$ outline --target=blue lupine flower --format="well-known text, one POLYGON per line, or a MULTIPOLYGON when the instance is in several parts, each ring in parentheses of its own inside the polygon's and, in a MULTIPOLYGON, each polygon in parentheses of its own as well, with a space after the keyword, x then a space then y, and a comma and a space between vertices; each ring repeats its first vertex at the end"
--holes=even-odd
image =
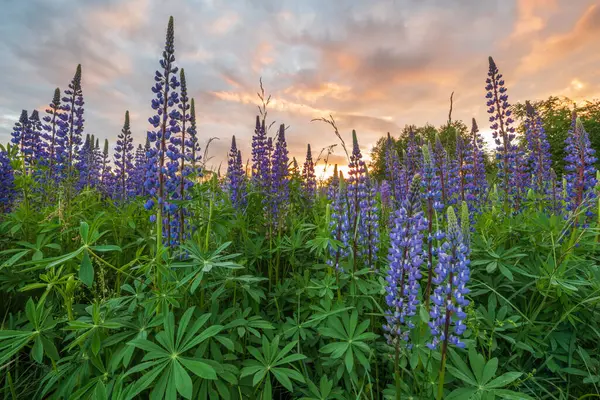
MULTIPOLYGON (((179 115, 175 106, 179 101, 177 89, 180 85, 177 76, 178 69, 175 65, 174 32, 173 17, 170 17, 168 25, 164 50, 160 62, 161 70, 155 72, 155 83, 152 89, 155 96, 151 103, 152 107, 157 113, 148 119, 154 130, 148 131, 147 137, 151 145, 147 155, 148 159, 145 185, 145 189, 150 198, 145 204, 146 209, 152 209, 156 206, 162 228, 162 236, 167 239, 167 244, 171 245, 175 232, 172 231, 171 218, 176 209, 170 202, 172 193, 176 188, 172 178, 178 165, 172 161, 177 158, 173 151, 173 147, 170 143, 171 136, 179 131, 178 123, 179 115)), ((151 220, 156 221, 158 216, 154 215, 151 220)))
POLYGON ((60 89, 56 87, 54 94, 53 99, 46 110, 46 116, 42 119, 44 120, 42 137, 46 143, 46 159, 44 163, 47 168, 46 177, 49 184, 58 176, 60 163, 59 154, 59 141, 62 136, 61 133, 66 128, 65 121, 66 115, 62 113, 60 93, 60 89))
POLYGON ((347 193, 348 199, 348 215, 352 232, 357 231, 357 235, 352 235, 354 242, 352 245, 354 260, 354 268, 356 268, 359 254, 359 246, 365 246, 368 242, 368 238, 365 237, 366 231, 366 227, 361 221, 364 217, 368 201, 369 191, 367 187, 366 177, 367 171, 366 164, 362 159, 362 155, 358 143, 356 132, 352 130, 353 145, 353 149, 350 157, 348 177, 347 193))
POLYGON ((524 122, 528 153, 528 162, 532 177, 532 189, 541 194, 547 194, 549 190, 551 162, 550 153, 550 146, 546 136, 541 117, 528 100, 526 103, 526 118, 524 122))
POLYGON ((198 139, 197 134, 197 127, 195 107, 195 102, 193 98, 191 99, 190 116, 190 125, 188 129, 189 143, 188 145, 191 150, 191 157, 190 161, 193 174, 196 178, 201 176, 201 172, 198 164, 201 160, 201 150, 198 139))
POLYGON ((281 123, 271 160, 271 173, 270 177, 271 191, 269 198, 269 209, 266 214, 271 216, 270 221, 274 228, 279 228, 286 216, 287 206, 289 199, 289 178, 288 165, 289 159, 286 140, 285 139, 285 126, 281 123))
POLYGON ((306 159, 304 164, 302 174, 302 184, 303 192, 305 197, 309 202, 313 202, 316 194, 316 180, 314 164, 312 157, 310 144, 308 144, 307 151, 306 159))
POLYGON ((470 189, 474 199, 474 209, 479 209, 485 200, 488 188, 488 185, 486 176, 484 159, 485 159, 483 138, 481 137, 475 118, 472 118, 472 126, 470 138, 472 151, 473 181, 470 189))
MULTIPOLYGON (((464 332, 466 328, 464 321, 466 317, 465 309, 469 302, 464 296, 470 292, 466 286, 470 278, 469 259, 469 249, 468 236, 463 235, 468 232, 468 222, 462 222, 467 228, 461 230, 452 206, 447 210, 447 220, 448 224, 446 238, 438 252, 438 263, 435 269, 436 275, 433 280, 435 287, 431 300, 430 317, 429 326, 433 337, 432 342, 427 345, 434 350, 442 342, 442 353, 445 354, 449 343, 458 347, 464 347, 464 343, 460 341, 460 337, 464 332)), ((468 220, 468 210, 467 216, 463 218, 468 220)))
POLYGON ((452 192, 449 173, 450 171, 447 152, 440 140, 438 135, 436 133, 435 140, 435 144, 433 149, 432 158, 439 178, 438 178, 440 186, 441 200, 442 204, 447 204, 451 198, 452 192))
POLYGON ((587 207, 585 212, 586 216, 591 217, 594 215, 594 207, 588 207, 596 196, 594 189, 596 185, 596 169, 594 165, 597 160, 595 156, 595 150, 591 148, 591 144, 588 134, 585 130, 574 109, 573 113, 572 122, 566 141, 565 156, 566 199, 565 197, 567 211, 574 212, 581 207, 587 207))
POLYGON ((427 221, 421 208, 420 193, 420 177, 417 173, 413 178, 408 194, 401 207, 395 213, 394 223, 390 233, 390 246, 388 255, 389 267, 386 278, 386 302, 389 307, 386 312, 386 323, 383 327, 389 345, 399 346, 401 341, 408 344, 410 330, 414 328, 412 317, 416 315, 417 307, 419 303, 418 296, 420 287, 419 282, 421 275, 420 268, 423 262, 423 233, 427 228, 427 221))
POLYGON ((234 207, 239 210, 246 206, 246 199, 245 176, 242 163, 241 151, 237 147, 235 136, 233 136, 232 139, 231 147, 228 158, 227 180, 228 186, 228 190, 231 202, 234 207))
POLYGON ((15 197, 14 178, 13 169, 7 154, 4 150, 0 149, 0 213, 6 213, 10 211, 12 203, 15 197))
POLYGON ((260 120, 259 116, 256 116, 255 132, 252 138, 252 179, 258 190, 263 195, 267 195, 268 188, 270 187, 269 179, 270 175, 270 156, 268 148, 267 149, 268 142, 264 120, 260 120))
POLYGON ((500 187, 505 197, 505 201, 508 201, 508 195, 514 191, 510 183, 514 181, 515 167, 515 154, 517 150, 513 142, 515 138, 515 130, 513 126, 512 112, 508 100, 507 90, 504 84, 504 80, 491 56, 489 58, 489 66, 488 77, 486 80, 486 95, 488 111, 490 118, 492 134, 496 144, 496 158, 498 165, 498 176, 500 183, 500 187))
POLYGON ((116 184, 114 192, 116 198, 120 201, 124 201, 135 194, 134 184, 131 180, 134 168, 133 161, 134 156, 133 151, 134 148, 130 125, 129 111, 126 110, 124 124, 122 129, 118 136, 114 152, 114 159, 116 180, 116 184))
POLYGON ((82 141, 82 137, 84 126, 84 121, 83 117, 84 111, 84 103, 81 83, 82 75, 81 65, 78 64, 75 75, 65 91, 62 101, 61 109, 64 113, 65 118, 64 123, 64 129, 60 131, 60 152, 59 154, 61 161, 63 171, 69 179, 73 178, 75 171, 75 163, 82 141))
POLYGON ((338 176, 337 163, 334 167, 334 173, 328 189, 327 195, 331 212, 331 217, 329 225, 331 236, 341 244, 335 250, 330 244, 329 249, 329 257, 326 263, 339 272, 344 272, 340 265, 340 261, 349 255, 350 226, 347 209, 347 204, 346 188, 342 178, 338 176))

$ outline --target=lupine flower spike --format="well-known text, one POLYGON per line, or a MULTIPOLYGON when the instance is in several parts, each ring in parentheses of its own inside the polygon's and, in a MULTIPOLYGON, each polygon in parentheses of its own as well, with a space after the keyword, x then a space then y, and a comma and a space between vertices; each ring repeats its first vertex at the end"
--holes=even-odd
POLYGON ((313 202, 316 192, 316 180, 314 167, 314 163, 312 157, 310 144, 308 144, 306 158, 305 162, 303 166, 302 177, 302 184, 303 190, 305 197, 309 202, 313 202))

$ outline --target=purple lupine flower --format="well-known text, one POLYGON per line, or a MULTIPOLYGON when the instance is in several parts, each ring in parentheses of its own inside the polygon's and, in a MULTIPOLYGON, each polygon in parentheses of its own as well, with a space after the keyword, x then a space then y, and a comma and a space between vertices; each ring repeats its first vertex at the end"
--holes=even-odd
POLYGON ((524 124, 528 150, 528 162, 532 177, 532 189, 545 196, 549 190, 551 162, 550 153, 550 146, 546 136, 541 117, 529 101, 526 101, 526 118, 524 124))
POLYGON ((201 176, 201 172, 198 164, 201 160, 201 150, 198 139, 197 134, 197 127, 195 107, 195 101, 192 97, 191 101, 190 114, 190 125, 188 129, 189 143, 188 145, 191 150, 190 159, 191 166, 193 175, 195 179, 201 176))
POLYGON ((135 153, 134 162, 133 161, 134 166, 131 175, 131 181, 133 192, 135 196, 141 196, 145 195, 144 188, 144 180, 147 162, 146 151, 142 145, 139 143, 135 153))
POLYGON ((114 159, 116 180, 116 184, 114 192, 116 199, 122 202, 128 198, 133 196, 135 192, 134 185, 131 178, 134 170, 133 159, 133 140, 130 125, 129 111, 126 110, 124 124, 122 130, 118 135, 116 145, 114 149, 114 159))
POLYGON ((267 214, 271 216, 271 222, 274 228, 279 228, 286 215, 287 205, 289 198, 289 177, 288 164, 289 160, 286 140, 285 139, 285 126, 281 123, 271 160, 271 188, 269 206, 267 214))
POLYGON ((237 147, 235 136, 233 136, 232 139, 231 148, 228 157, 228 163, 227 176, 228 190, 231 202, 234 207, 239 210, 246 206, 245 174, 243 168, 241 152, 237 147))
POLYGON ((15 124, 11 133, 12 137, 11 141, 19 150, 20 156, 23 162, 23 173, 26 173, 27 164, 25 160, 26 158, 26 150, 29 142, 27 133, 29 129, 29 121, 28 117, 27 110, 22 110, 19 120, 15 124))
POLYGON ((162 243, 162 237, 167 238, 167 245, 171 244, 172 231, 171 226, 171 215, 175 211, 169 202, 171 194, 174 189, 171 177, 173 169, 173 149, 170 143, 171 134, 178 132, 178 113, 175 106, 179 101, 177 89, 180 85, 177 76, 178 69, 175 65, 174 32, 174 26, 173 17, 170 17, 167 29, 165 45, 160 62, 161 70, 155 72, 155 83, 152 90, 156 97, 151 101, 152 108, 157 113, 148 119, 154 129, 147 132, 147 136, 151 145, 147 155, 148 159, 145 186, 146 191, 150 197, 145 204, 146 209, 150 210, 156 206, 157 215, 151 216, 151 221, 157 221, 162 231, 158 234, 159 248, 162 243))
POLYGON ((500 187, 503 192, 505 197, 505 201, 509 201, 508 196, 512 191, 511 182, 515 173, 515 159, 516 147, 513 143, 515 136, 515 128, 511 126, 513 122, 512 115, 508 101, 507 89, 504 85, 504 80, 491 56, 489 58, 489 66, 488 77, 486 80, 486 95, 488 111, 490 118, 492 133, 496 146, 496 158, 498 165, 498 177, 500 181, 500 187))
POLYGON ((362 156, 358 142, 356 132, 352 130, 353 148, 348 166, 349 170, 347 193, 348 199, 348 215, 350 223, 350 228, 352 232, 357 231, 358 235, 352 235, 353 239, 352 248, 354 260, 353 267, 356 272, 359 253, 359 246, 365 244, 369 241, 364 237, 365 233, 365 226, 360 220, 364 213, 363 209, 366 208, 368 195, 367 180, 366 174, 367 170, 365 162, 362 160, 362 156))
POLYGON ((473 153, 470 141, 466 140, 458 134, 456 138, 455 156, 451 170, 451 175, 454 182, 452 183, 453 191, 456 195, 456 200, 460 203, 464 201, 471 205, 475 197, 471 194, 471 192, 474 177, 473 172, 473 153))
POLYGON ((379 242, 379 210, 377 204, 377 187, 367 174, 365 183, 367 196, 361 206, 360 212, 359 235, 360 242, 359 245, 359 256, 365 258, 369 268, 374 269, 378 258, 379 242))
POLYGON ((100 173, 100 186, 102 187, 102 191, 106 194, 112 194, 112 189, 111 185, 112 183, 112 169, 109 163, 109 144, 108 139, 105 139, 103 150, 99 157, 100 173))
POLYGON ((12 203, 15 197, 14 178, 14 172, 6 151, 0 148, 0 213, 7 213, 10 211, 12 203))
MULTIPOLYGON (((442 342, 442 358, 446 353, 448 344, 454 345, 458 347, 464 347, 464 343, 459 340, 466 328, 464 321, 466 314, 464 310, 469 303, 465 296, 470 290, 466 287, 470 276, 469 246, 468 239, 462 232, 468 232, 468 228, 461 230, 452 206, 447 209, 447 220, 448 224, 446 238, 438 252, 438 263, 435 269, 436 276, 432 282, 436 285, 431 299, 430 320, 429 325, 433 339, 428 345, 433 350, 442 342)), ((468 222, 462 221, 464 225, 468 226, 468 222)))
POLYGON ((84 144, 78 152, 75 165, 79 174, 79 178, 76 185, 76 189, 80 190, 86 187, 96 187, 100 182, 102 165, 100 164, 99 149, 93 135, 87 134, 84 144))
POLYGON ((392 190, 390 185, 388 181, 384 180, 380 183, 379 188, 380 197, 381 199, 382 207, 387 208, 389 208, 391 204, 391 200, 392 196, 391 197, 392 190))
POLYGON ((393 227, 390 232, 390 246, 388 255, 389 267, 386 278, 386 302, 388 306, 386 313, 386 323, 383 327, 388 343, 398 348, 402 342, 408 344, 410 330, 414 328, 412 318, 416 313, 418 303, 419 281, 421 277, 420 268, 423 262, 423 233, 427 228, 427 221, 421 208, 420 191, 420 177, 417 173, 413 179, 408 193, 400 208, 395 211, 393 227))
POLYGON ((292 178, 292 179, 296 179, 300 180, 301 178, 299 167, 297 160, 294 156, 292 159, 292 161, 290 174, 292 178))
MULTIPOLYGON (((171 142, 168 154, 170 158, 172 153, 172 167, 171 179, 176 186, 172 197, 175 200, 189 200, 189 192, 192 187, 194 182, 189 178, 193 171, 191 166, 193 149, 189 134, 190 132, 191 117, 190 110, 191 106, 187 91, 187 87, 184 69, 180 69, 180 93, 178 105, 179 110, 178 115, 179 125, 176 129, 172 129, 171 142)), ((190 235, 187 232, 189 223, 186 219, 188 212, 182 204, 177 207, 177 213, 176 217, 171 219, 172 228, 175 233, 172 242, 172 246, 180 243, 190 235)))
POLYGON ((562 191, 561 186, 558 182, 557 176, 554 169, 550 168, 550 181, 549 196, 551 204, 551 209, 550 207, 551 212, 557 215, 561 215, 563 210, 562 203, 563 199, 562 198, 562 191))
POLYGON ((595 150, 591 148, 590 139, 575 111, 573 109, 571 129, 565 142, 566 144, 565 151, 566 155, 564 159, 566 163, 565 168, 566 188, 566 210, 570 212, 574 212, 579 209, 587 207, 585 213, 588 218, 594 215, 593 207, 588 207, 596 196, 594 189, 596 185, 596 169, 594 165, 597 160, 595 156, 595 150))
POLYGON ((65 128, 61 136, 61 142, 60 147, 62 151, 61 158, 62 165, 67 177, 72 178, 75 172, 74 168, 76 158, 79 153, 79 149, 82 143, 82 137, 84 126, 84 121, 83 117, 84 111, 84 103, 81 82, 82 75, 81 64, 78 64, 75 75, 64 92, 63 102, 61 108, 66 117, 65 122, 65 128))
POLYGON ((427 242, 426 265, 428 274, 427 277, 427 284, 424 296, 426 304, 429 304, 429 298, 431 291, 431 285, 433 274, 433 260, 437 252, 434 244, 434 240, 441 240, 444 234, 438 230, 439 225, 438 216, 445 206, 441 201, 441 190, 440 177, 437 172, 435 163, 432 157, 432 153, 431 144, 422 147, 423 157, 423 178, 421 182, 423 190, 422 197, 425 203, 427 226, 427 242))
POLYGON ((45 123, 43 126, 43 132, 42 136, 46 143, 47 158, 45 162, 47 169, 46 175, 48 183, 52 182, 57 176, 58 168, 60 159, 58 158, 60 151, 57 151, 59 144, 58 142, 61 136, 61 132, 66 128, 65 121, 66 115, 62 113, 60 93, 60 89, 56 87, 54 94, 53 99, 46 110, 46 116, 42 119, 45 123))
POLYGON ((329 249, 330 256, 327 260, 327 264, 332 267, 338 272, 344 272, 340 265, 340 261, 349 255, 350 224, 347 211, 346 196, 346 187, 338 174, 337 164, 336 164, 331 182, 329 186, 327 195, 331 212, 331 217, 329 225, 331 236, 340 243, 338 247, 334 249, 330 244, 329 249))
POLYGON ((435 145, 433 150, 432 159, 439 178, 441 199, 442 204, 447 204, 452 194, 449 171, 450 169, 447 152, 436 133, 435 140, 435 145))
POLYGON ((404 173, 403 173, 399 156, 393 140, 388 131, 385 153, 385 176, 390 188, 390 193, 393 198, 394 209, 399 207, 404 197, 404 191, 405 185, 403 184, 404 178, 404 173))
POLYGON ((269 187, 270 165, 270 157, 267 146, 268 142, 264 120, 260 120, 259 116, 256 116, 255 132, 252 138, 252 179, 261 194, 265 195, 269 187))
POLYGON ((481 137, 475 118, 472 118, 472 126, 470 138, 472 150, 473 179, 471 188, 471 192, 474 198, 474 208, 478 209, 483 203, 488 189, 488 185, 486 176, 484 159, 485 159, 483 138, 481 137))
POLYGON ((309 202, 313 202, 316 194, 316 180, 314 164, 312 157, 310 144, 308 144, 306 158, 305 162, 303 166, 302 175, 302 186, 305 198, 309 200, 309 202))
POLYGON ((37 110, 33 110, 29 119, 26 134, 28 143, 25 148, 26 152, 25 156, 27 165, 30 167, 30 170, 35 169, 36 166, 46 158, 46 153, 45 144, 42 137, 42 125, 39 117, 39 113, 37 110))
POLYGON ((406 174, 406 188, 408 191, 409 184, 409 180, 416 174, 421 173, 421 152, 417 137, 412 127, 409 131, 405 156, 403 160, 405 174, 406 174))

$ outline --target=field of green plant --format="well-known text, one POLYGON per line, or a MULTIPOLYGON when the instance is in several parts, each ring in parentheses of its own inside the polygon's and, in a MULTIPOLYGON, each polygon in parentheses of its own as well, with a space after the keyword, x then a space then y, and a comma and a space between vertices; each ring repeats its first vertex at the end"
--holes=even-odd
POLYGON ((600 209, 595 152, 598 109, 593 102, 574 110, 552 98, 545 102, 510 105, 505 80, 491 56, 488 71, 482 71, 482 100, 488 108, 494 144, 487 147, 474 119, 471 128, 451 119, 444 127, 407 128, 398 138, 383 133, 367 165, 359 148, 360 132, 347 144, 333 117, 314 122, 329 124, 332 137, 348 158, 347 173, 316 180, 315 169, 328 164, 327 149, 318 155, 307 146, 306 160, 300 164, 288 154, 285 125, 272 126, 267 115, 270 97, 259 91, 260 112, 253 124, 252 154, 242 155, 233 137, 226 175, 207 169, 202 132, 197 132, 194 100, 188 96, 184 70, 177 66, 172 18, 151 90, 148 111, 151 127, 145 143, 133 144, 128 112, 116 141, 102 145, 84 130, 84 70, 80 65, 66 90, 57 89, 44 115, 24 112, 13 131, 11 142, 0 149, 0 399, 482 399, 600 399, 600 209))

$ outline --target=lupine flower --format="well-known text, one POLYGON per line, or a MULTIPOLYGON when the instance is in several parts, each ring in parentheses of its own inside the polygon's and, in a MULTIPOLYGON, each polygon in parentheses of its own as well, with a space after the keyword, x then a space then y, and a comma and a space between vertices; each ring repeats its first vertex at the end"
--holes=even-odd
POLYGON ((431 298, 430 320, 429 325, 433 337, 432 342, 427 345, 434 350, 441 342, 443 358, 446 354, 448 343, 459 347, 464 347, 464 343, 459 340, 466 328, 464 321, 466 314, 463 309, 470 303, 464 296, 470 292, 466 286, 470 278, 469 261, 469 243, 465 239, 453 209, 450 205, 447 212, 447 219, 448 225, 446 239, 439 250, 438 255, 438 263, 435 269, 436 276, 433 281, 436 287, 431 298))
POLYGON ((410 330, 414 328, 412 318, 416 313, 418 303, 419 281, 421 277, 420 268, 423 262, 423 233, 427 228, 427 221, 421 208, 420 193, 420 177, 417 173, 413 179, 408 194, 401 207, 395 213, 394 224, 390 233, 390 247, 388 255, 389 267, 386 278, 386 302, 388 306, 386 313, 386 323, 383 327, 389 344, 399 347, 401 342, 408 344, 410 330))
POLYGON ((515 128, 511 126, 513 122, 512 115, 508 101, 507 89, 504 85, 504 80, 491 56, 489 58, 489 68, 488 77, 486 80, 486 95, 488 111, 490 118, 492 134, 496 144, 496 157, 498 165, 498 177, 500 181, 500 186, 506 197, 504 201, 508 201, 508 194, 512 192, 511 182, 515 173, 515 159, 516 147, 513 143, 515 136, 515 128))
POLYGON ((470 141, 466 140, 461 136, 457 134, 456 143, 455 157, 451 171, 451 176, 455 181, 451 184, 454 189, 458 202, 466 201, 468 204, 472 204, 474 197, 471 193, 473 186, 473 181, 474 177, 473 172, 473 153, 470 141))
MULTIPOLYGON (((572 120, 571 128, 566 139, 565 158, 566 197, 565 198, 567 211, 573 212, 581 207, 585 207, 590 205, 592 200, 596 198, 594 188, 596 185, 596 169, 594 165, 597 160, 595 156, 595 150, 591 148, 591 144, 588 134, 585 130, 574 109, 572 120)), ((586 216, 591 217, 595 214, 592 206, 586 210, 586 216)))
POLYGON ((312 158, 310 143, 309 145, 308 143, 306 159, 303 166, 302 177, 302 183, 303 191, 305 196, 311 203, 314 199, 316 192, 316 181, 314 165, 312 158))
POLYGON ((488 185, 486 176, 484 160, 485 156, 484 151, 484 144, 483 139, 479 133, 479 130, 475 118, 472 118, 472 126, 470 138, 471 141, 473 166, 473 179, 471 189, 475 202, 476 208, 481 205, 488 189, 488 185))
POLYGON ((379 186, 379 191, 381 199, 382 207, 387 208, 389 208, 391 204, 391 188, 389 183, 387 180, 383 180, 379 186))
POLYGON ((289 179, 288 164, 289 160, 286 140, 285 139, 285 126, 281 123, 271 160, 271 174, 270 178, 271 188, 269 207, 267 214, 271 216, 271 222, 274 228, 279 228, 286 215, 287 203, 289 199, 289 179))
POLYGON ((60 144, 60 155, 63 168, 66 171, 67 177, 72 178, 74 171, 75 160, 82 142, 82 137, 84 126, 84 121, 83 117, 84 111, 84 103, 81 83, 82 73, 80 63, 77 67, 75 75, 64 92, 63 102, 61 108, 66 117, 65 124, 65 129, 61 131, 60 144))
POLYGON ((298 163, 296 158, 294 156, 292 159, 291 169, 290 173, 293 179, 301 179, 301 177, 298 163))
POLYGON ((134 195, 133 183, 131 179, 134 167, 133 162, 133 140, 130 128, 130 124, 129 111, 126 111, 123 128, 117 138, 116 146, 114 150, 116 183, 115 191, 115 195, 118 200, 123 201, 134 195))
POLYGON ((401 164, 397 150, 389 133, 388 133, 385 152, 385 173, 386 179, 390 187, 391 195, 393 197, 394 207, 395 208, 399 207, 404 197, 404 175, 402 172, 401 164))
POLYGON ((57 176, 59 161, 57 157, 57 150, 59 138, 63 136, 59 132, 63 132, 66 127, 66 114, 62 113, 60 94, 60 89, 56 87, 53 99, 46 110, 46 115, 42 120, 46 123, 42 126, 44 131, 42 136, 46 143, 47 157, 46 165, 47 167, 47 176, 49 183, 57 176))
POLYGON ((550 190, 551 212, 555 214, 562 214, 562 199, 561 197, 562 191, 555 172, 551 167, 550 172, 550 177, 551 181, 550 186, 550 190))
POLYGON ((139 143, 135 153, 134 162, 134 166, 132 171, 131 178, 132 187, 135 196, 145 195, 144 188, 144 180, 147 162, 146 151, 142 145, 139 143))
POLYGON ((432 158, 439 178, 440 186, 441 200, 442 204, 447 204, 452 194, 450 182, 448 159, 448 155, 437 134, 435 135, 435 145, 433 151, 432 158))
POLYGON ((550 147, 545 132, 542 119, 530 102, 526 101, 526 107, 525 132, 528 150, 528 162, 531 173, 533 177, 532 182, 532 189, 541 194, 546 194, 549 188, 551 163, 550 152, 550 147))
POLYGON ((359 244, 359 256, 365 258, 368 266, 374 270, 378 258, 379 240, 379 210, 376 197, 377 193, 377 187, 367 174, 365 183, 367 195, 363 204, 361 204, 359 230, 359 238, 361 241, 359 244))
POLYGON ((28 136, 27 134, 29 122, 27 110, 22 110, 19 120, 15 124, 11 133, 12 137, 11 141, 14 145, 18 147, 21 156, 23 160, 23 172, 26 168, 25 156, 26 150, 25 150, 28 145, 28 136))
MULTIPOLYGON (((359 225, 359 220, 361 217, 361 211, 366 205, 369 193, 368 192, 366 177, 367 170, 365 162, 362 159, 362 155, 358 143, 356 132, 352 130, 353 145, 353 149, 350 157, 350 161, 348 166, 349 172, 347 191, 348 199, 348 213, 350 224, 350 229, 354 232, 359 225)), ((359 254, 358 249, 359 246, 369 241, 364 237, 365 229, 358 229, 358 234, 351 236, 355 238, 352 246, 354 259, 354 268, 356 269, 359 254)))
POLYGON ((95 140, 93 135, 86 135, 86 139, 83 145, 77 154, 75 166, 79 174, 79 178, 76 187, 77 190, 81 190, 85 187, 95 187, 100 181, 101 175, 101 166, 99 157, 97 155, 95 140))
POLYGON ((44 159, 46 153, 44 143, 42 139, 42 125, 39 117, 39 113, 37 110, 33 110, 29 119, 26 134, 28 143, 25 147, 25 157, 26 163, 32 170, 38 165, 39 161, 44 159))
MULTIPOLYGON (((176 186, 172 197, 176 200, 184 200, 189 199, 188 191, 193 187, 193 181, 189 178, 193 171, 190 164, 192 160, 192 142, 190 139, 189 132, 191 120, 190 107, 190 102, 187 92, 187 87, 184 69, 180 69, 180 87, 181 87, 178 105, 179 112, 178 115, 179 125, 176 130, 172 128, 170 141, 172 146, 169 146, 168 154, 172 161, 172 168, 168 167, 171 172, 171 180, 176 186)), ((177 238, 173 241, 173 245, 180 243, 187 237, 186 228, 190 223, 186 220, 187 210, 180 204, 177 211, 177 217, 171 219, 172 229, 176 232, 177 238)))
POLYGON ((520 210, 522 203, 526 197, 531 180, 531 176, 524 146, 521 144, 516 146, 515 147, 513 152, 514 168, 510 182, 510 192, 512 196, 511 201, 515 212, 520 210))
POLYGON ((170 194, 168 184, 169 172, 168 168, 172 168, 172 164, 167 161, 171 133, 177 130, 178 113, 175 107, 179 100, 177 89, 179 85, 177 78, 178 69, 175 65, 174 44, 174 29, 173 18, 170 17, 168 25, 165 46, 160 64, 161 70, 155 72, 155 83, 152 90, 156 97, 152 101, 152 107, 157 113, 148 119, 155 130, 148 131, 147 136, 151 145, 147 155, 148 159, 145 186, 146 190, 150 197, 144 206, 149 210, 157 206, 157 214, 151 217, 152 222, 157 220, 162 229, 162 236, 166 238, 170 246, 172 233, 170 223, 170 216, 176 209, 169 204, 170 194))
POLYGON ((242 163, 241 151, 237 147, 235 136, 233 136, 232 139, 231 147, 228 158, 227 180, 230 199, 233 206, 237 209, 241 209, 245 207, 246 203, 245 180, 245 176, 242 163))
POLYGON ((197 132, 197 127, 195 107, 195 102, 193 98, 191 99, 190 116, 190 125, 188 129, 189 143, 189 147, 191 150, 191 157, 190 161, 193 174, 196 178, 200 176, 201 172, 198 165, 201 159, 201 149, 198 141, 197 132))
POLYGON ((252 179, 262 194, 266 194, 266 190, 269 186, 270 166, 270 156, 268 153, 267 145, 268 141, 266 133, 265 122, 260 120, 259 116, 256 116, 256 122, 255 131, 252 140, 252 179))
POLYGON ((14 178, 13 169, 7 154, 4 150, 0 149, 0 213, 8 213, 15 196, 14 185, 14 178))
POLYGON ((434 240, 441 240, 444 234, 438 230, 439 223, 438 218, 438 213, 442 211, 445 206, 441 201, 441 191, 440 176, 437 174, 436 165, 432 157, 432 153, 431 144, 422 147, 423 157, 423 178, 421 182, 423 190, 422 195, 425 204, 427 223, 427 251, 426 255, 427 279, 427 286, 424 295, 424 300, 428 303, 430 293, 433 274, 433 260, 437 252, 434 245, 434 240))
POLYGON ((347 211, 346 196, 346 187, 343 183, 342 178, 338 177, 338 169, 336 164, 331 182, 328 188, 328 192, 327 196, 331 209, 331 217, 329 225, 332 237, 336 240, 340 242, 340 246, 335 249, 330 245, 329 250, 330 257, 327 260, 327 264, 334 268, 338 272, 344 272, 340 266, 340 261, 348 255, 350 225, 347 211))

